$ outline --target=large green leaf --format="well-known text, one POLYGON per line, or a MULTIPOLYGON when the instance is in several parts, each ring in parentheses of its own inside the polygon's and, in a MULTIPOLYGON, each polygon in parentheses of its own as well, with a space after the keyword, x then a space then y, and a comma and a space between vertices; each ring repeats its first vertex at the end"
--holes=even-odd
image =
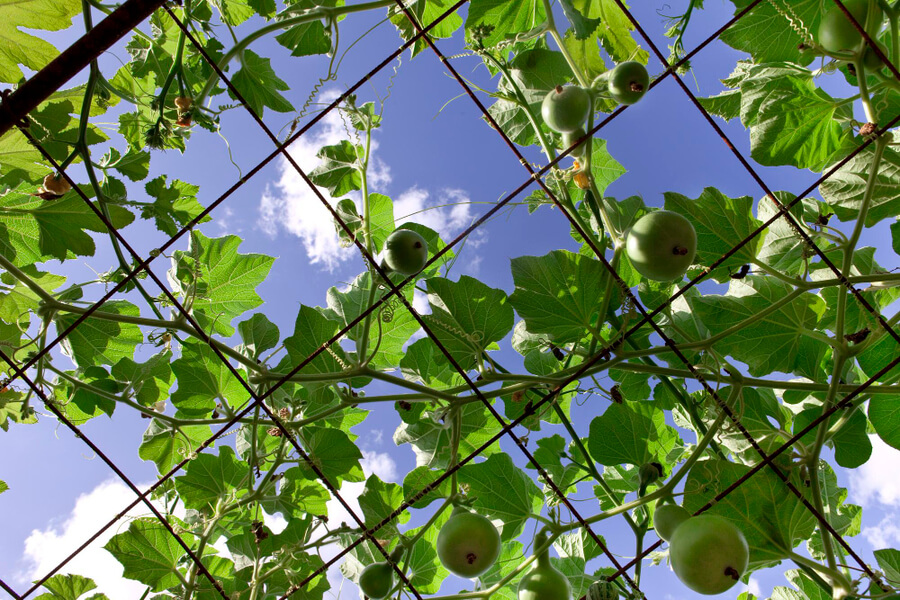
POLYGON ((235 331, 231 324, 234 318, 262 304, 262 300, 255 291, 256 287, 265 280, 275 258, 260 254, 242 254, 237 251, 242 241, 239 237, 231 235, 215 238, 209 238, 194 230, 191 234, 188 250, 175 252, 169 282, 177 282, 176 289, 189 306, 201 327, 212 330, 223 335, 230 335, 235 331))
MULTIPOLYGON (((800 60, 799 44, 807 41, 799 36, 788 19, 783 15, 784 9, 779 3, 759 2, 752 10, 723 32, 721 40, 739 50, 750 53, 758 64, 779 61, 787 61, 796 62, 800 60)), ((820 18, 822 3, 818 0, 790 0, 789 6, 796 18, 795 23, 801 23, 811 32, 816 32, 820 18)), ((753 0, 733 0, 736 13, 745 9, 753 0)))
POLYGON ((177 378, 178 388, 170 397, 180 416, 194 418, 207 418, 215 410, 218 402, 235 410, 239 410, 249 398, 249 392, 206 342, 189 341, 182 345, 182 356, 172 363, 172 370, 177 378))
MULTIPOLYGON (((178 584, 183 577, 179 564, 184 551, 175 538, 158 520, 151 518, 134 519, 127 530, 116 535, 104 546, 124 567, 124 577, 136 580, 151 587, 155 591, 161 591, 178 584)), ((184 531, 181 535, 189 544, 192 536, 184 531)))
MULTIPOLYGON (((218 500, 227 498, 227 494, 233 494, 250 475, 248 467, 236 458, 233 449, 228 446, 221 446, 217 454, 202 452, 186 466, 186 474, 175 478, 175 489, 186 508, 210 512, 214 511, 218 500)), ((237 493, 235 498, 243 494, 237 493)))
POLYGON ((816 85, 811 72, 795 65, 786 63, 751 66, 741 84, 741 120, 750 129, 751 155, 759 163, 768 166, 788 165, 815 170, 820 170, 853 148, 852 131, 835 119, 847 121, 853 116, 850 106, 836 101, 816 85))
POLYGON ((17 1, 5 0, 0 5, 0 82, 15 83, 25 76, 18 65, 23 65, 32 71, 39 71, 59 54, 50 42, 22 30, 56 31, 65 29, 71 26, 73 17, 81 12, 82 4, 76 0, 33 0, 17 1))
MULTIPOLYGON (((99 318, 96 315, 98 311, 113 318, 120 316, 136 317, 140 315, 138 307, 124 300, 111 300, 104 303, 100 309, 76 326, 62 342, 63 350, 82 368, 94 365, 114 365, 123 359, 131 359, 138 344, 143 343, 143 334, 137 325, 99 318)), ((80 315, 76 313, 59 313, 56 319, 57 330, 61 333, 73 325, 80 315)))
POLYGON ((789 373, 798 370, 807 353, 815 349, 805 343, 805 330, 814 330, 825 309, 825 304, 820 298, 809 294, 801 295, 763 317, 757 317, 758 313, 785 297, 795 289, 791 285, 771 277, 750 276, 744 279, 731 281, 726 295, 708 295, 691 298, 690 305, 712 335, 723 333, 740 322, 751 319, 747 326, 716 341, 714 348, 747 364, 752 376, 766 375, 774 371, 789 373))
POLYGON ((529 332, 548 334, 557 346, 581 340, 591 329, 597 326, 597 307, 602 300, 608 274, 606 268, 599 261, 563 250, 555 250, 542 257, 525 256, 512 259, 512 274, 517 289, 509 298, 509 302, 525 321, 529 332))
POLYGON ((539 512, 543 503, 543 497, 540 491, 530 477, 516 466, 507 454, 494 454, 482 463, 465 465, 459 472, 459 482, 468 486, 470 496, 474 498, 474 505, 480 513, 490 518, 495 518, 503 521, 502 539, 509 540, 519 536, 531 513, 539 512))
MULTIPOLYGON (((63 260, 77 256, 94 256, 96 245, 88 231, 105 233, 107 229, 102 221, 76 192, 71 191, 59 200, 45 201, 26 192, 27 186, 24 184, 0 197, 0 253, 18 265, 27 265, 51 258, 63 260)), ((132 213, 122 207, 109 206, 111 224, 119 230, 134 221, 132 213)))
POLYGON ((535 28, 543 24, 546 19, 543 3, 530 0, 523 2, 515 0, 473 0, 469 5, 465 26, 467 39, 471 39, 477 27, 484 33, 481 37, 483 45, 487 47, 493 46, 518 34, 535 28))
POLYGON ((494 289, 469 276, 463 276, 456 282, 441 278, 431 278, 426 281, 429 302, 432 310, 431 314, 422 316, 438 341, 444 346, 463 369, 468 369, 474 366, 484 350, 507 335, 513 327, 514 313, 506 295, 502 290, 494 289))
MULTIPOLYGON (((866 186, 870 175, 874 157, 874 146, 870 145, 855 156, 821 184, 819 188, 822 197, 840 220, 845 221, 856 219, 862 206, 866 186)), ((897 215, 900 210, 900 153, 886 147, 876 178, 865 221, 866 226, 871 227, 883 219, 897 215)))
POLYGON ((641 402, 626 401, 611 404, 602 415, 594 418, 591 423, 587 447, 594 460, 606 466, 614 466, 622 464, 630 464, 638 466, 651 462, 667 463, 666 457, 675 445, 678 436, 676 431, 665 424, 665 415, 663 411, 649 403, 641 402))

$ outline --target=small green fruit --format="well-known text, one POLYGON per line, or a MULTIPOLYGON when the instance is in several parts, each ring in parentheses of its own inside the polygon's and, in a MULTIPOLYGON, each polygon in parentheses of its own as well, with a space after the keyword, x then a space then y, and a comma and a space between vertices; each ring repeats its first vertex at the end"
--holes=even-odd
POLYGON ((682 278, 686 270, 692 263, 695 255, 697 243, 696 233, 692 224, 683 216, 674 212, 663 210, 658 210, 642 216, 629 230, 626 241, 626 252, 634 268, 643 276, 655 281, 670 281, 682 278))
MULTIPOLYGON (((536 562, 520 581, 517 592, 518 600, 571 600, 571 588, 568 578, 550 564, 549 547, 539 554, 536 562)), ((535 537, 534 546, 538 548, 547 543, 548 536, 542 531, 535 537)))
POLYGON ((608 90, 613 99, 621 104, 628 105, 634 104, 642 98, 649 86, 649 74, 643 65, 634 61, 626 61, 615 67, 610 74, 608 81, 608 90))
POLYGON ((589 115, 592 103, 590 95, 586 90, 578 86, 558 86, 546 95, 542 104, 542 117, 546 125, 551 129, 559 133, 571 133, 583 126, 589 115))
POLYGON ((654 528, 657 534, 662 540, 669 541, 679 525, 693 516, 688 511, 679 505, 673 504, 661 504, 656 507, 653 514, 653 522, 654 528))
POLYGON ((380 600, 386 597, 393 586, 393 567, 386 562, 376 562, 365 567, 359 578, 358 585, 363 594, 373 600, 380 600))
POLYGON ((424 268, 428 258, 428 249, 426 240, 419 234, 411 230, 405 229, 396 229, 387 239, 385 243, 384 263, 392 270, 407 276, 416 274, 424 268))
POLYGON ((499 556, 501 549, 500 535, 490 520, 476 513, 457 507, 439 531, 436 544, 437 555, 442 564, 452 573, 461 577, 474 578, 480 576, 492 566, 499 556))
POLYGON ((618 588, 614 583, 604 580, 591 583, 586 595, 586 600, 618 600, 619 596, 619 592, 618 588))
POLYGON ((749 548, 743 533, 731 522, 719 516, 704 514, 686 520, 677 527, 669 543, 669 554, 673 571, 686 586, 697 593, 710 595, 724 593, 738 582, 748 567, 749 557, 749 548))
MULTIPOLYGON (((818 29, 818 43, 827 50, 831 52, 856 51, 863 37, 839 6, 832 4, 823 16, 818 29)), ((869 0, 844 0, 844 4, 848 10, 861 25, 866 26, 869 0)), ((877 2, 873 2, 875 10, 868 33, 874 39, 882 27, 883 13, 877 2)))
POLYGON ((579 158, 585 155, 587 147, 587 141, 582 142, 576 146, 573 146, 578 140, 585 137, 586 133, 584 128, 580 127, 572 132, 567 132, 562 134, 562 144, 561 149, 564 151, 572 148, 572 151, 568 154, 574 158, 579 158))

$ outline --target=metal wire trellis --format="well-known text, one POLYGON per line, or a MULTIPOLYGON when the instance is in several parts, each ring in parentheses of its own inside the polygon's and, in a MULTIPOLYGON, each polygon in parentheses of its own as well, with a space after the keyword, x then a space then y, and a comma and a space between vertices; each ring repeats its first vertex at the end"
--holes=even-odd
MULTIPOLYGON (((163 7, 238 100, 250 113, 277 148, 173 237, 143 260, 90 200, 64 173, 61 173, 136 261, 135 266, 119 284, 77 318, 42 351, 21 366, 0 350, 0 356, 13 368, 14 379, 21 378, 77 437, 82 438, 135 493, 135 500, 22 596, 0 579, 0 587, 16 598, 26 598, 42 585, 42 583, 111 526, 128 511, 143 502, 170 533, 223 597, 227 597, 222 587, 147 498, 191 460, 190 455, 176 465, 153 486, 141 493, 122 471, 49 400, 41 388, 25 372, 86 319, 144 270, 193 329, 193 332, 206 343, 250 394, 251 402, 194 451, 201 452, 253 410, 261 408, 285 435, 298 454, 359 525, 362 535, 325 564, 306 577, 283 596, 287 597, 311 581, 365 540, 370 540, 390 563, 389 555, 373 535, 503 436, 509 436, 565 505, 618 569, 613 577, 624 576, 639 596, 643 595, 628 576, 627 571, 662 542, 649 547, 623 567, 569 501, 512 429, 540 408, 554 401, 566 386, 609 358, 615 347, 648 323, 714 399, 762 459, 749 471, 697 512, 703 512, 725 497, 764 468, 770 468, 857 562, 877 585, 882 582, 787 477, 772 461, 791 447, 807 433, 849 404, 900 362, 898 357, 823 413, 771 454, 764 451, 706 379, 680 351, 653 318, 779 218, 784 218, 838 279, 896 342, 900 337, 795 221, 789 209, 871 144, 874 138, 883 134, 900 120, 899 115, 862 144, 789 204, 781 203, 677 74, 676 70, 747 14, 763 0, 755 0, 674 65, 671 66, 621 0, 614 1, 665 67, 665 72, 651 84, 654 86, 671 75, 710 125, 732 151, 741 164, 776 205, 777 213, 651 312, 647 310, 621 280, 601 249, 565 209, 563 212, 642 315, 640 321, 584 362, 565 380, 542 397, 530 404, 517 419, 507 423, 405 297, 401 290, 412 281, 413 275, 396 285, 384 273, 364 244, 355 239, 348 227, 293 159, 286 148, 408 47, 422 39, 449 70, 529 173, 530 177, 427 262, 430 266, 535 181, 558 208, 564 208, 543 178, 569 151, 563 153, 538 171, 531 167, 427 33, 467 1, 461 0, 424 28, 401 0, 396 2, 417 32, 393 53, 282 144, 243 98, 170 7, 163 7), (261 394, 243 378, 188 311, 147 266, 280 153, 305 181, 379 274, 389 289, 365 311, 261 394), (461 459, 377 524, 367 527, 296 439, 289 423, 287 424, 264 401, 312 361, 395 295, 460 375, 475 396, 494 417, 501 429, 467 457, 461 459)), ((57 88, 134 26, 123 26, 131 21, 107 18, 61 55, 61 61, 52 67, 57 70, 57 88), (72 60, 72 48, 87 49, 95 53, 72 60), (60 63, 72 69, 60 80, 60 63)), ((0 124, 16 122, 23 135, 42 152, 46 160, 55 167, 59 167, 27 129, 26 113, 37 105, 27 106, 36 99, 10 101, 15 97, 22 98, 26 93, 8 96, 0 105, 0 124)), ((899 81, 900 74, 840 0, 835 1, 899 81)), ((140 11, 152 11, 153 0, 127 0, 113 15, 128 13, 136 25, 140 11)), ((587 133, 587 139, 625 111, 621 107, 587 133)), ((32 89, 46 87, 47 72, 42 71, 31 79, 32 89)), ((396 564, 394 568, 405 585, 420 600, 420 595, 396 564)))

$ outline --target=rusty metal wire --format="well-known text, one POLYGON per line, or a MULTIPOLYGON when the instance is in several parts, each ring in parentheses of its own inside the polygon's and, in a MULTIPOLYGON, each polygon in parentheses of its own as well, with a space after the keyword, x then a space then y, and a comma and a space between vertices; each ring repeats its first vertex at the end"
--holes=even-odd
MULTIPOLYGON (((601 250, 566 211, 562 212, 625 291, 641 316, 638 322, 580 365, 576 372, 527 407, 518 418, 507 423, 401 292, 412 281, 412 276, 394 285, 363 244, 351 235, 364 258, 381 274, 389 289, 366 310, 264 392, 258 394, 214 344, 192 316, 150 269, 149 264, 280 154, 303 179, 344 230, 350 234, 348 226, 294 160, 286 149, 412 44, 423 39, 464 90, 528 172, 529 177, 428 261, 433 264, 535 182, 557 207, 563 206, 542 178, 570 152, 564 152, 540 169, 534 169, 495 121, 473 91, 427 33, 468 1, 460 0, 425 28, 400 0, 396 3, 417 32, 397 49, 282 144, 257 115, 184 24, 166 5, 164 9, 277 148, 147 258, 142 259, 104 215, 70 179, 70 184, 135 260, 135 268, 42 350, 21 366, 0 350, 0 356, 14 371, 13 380, 21 378, 68 429, 84 441, 135 494, 135 499, 49 573, 21 595, 0 579, 0 587, 16 599, 26 598, 130 510, 142 502, 169 531, 223 597, 228 598, 222 587, 149 500, 150 495, 183 468, 191 457, 187 457, 142 493, 114 462, 55 406, 42 389, 25 373, 65 337, 143 271, 148 276, 250 394, 251 402, 195 450, 203 451, 255 408, 264 411, 301 457, 357 523, 363 535, 287 592, 285 599, 324 572, 362 542, 369 539, 389 562, 389 556, 374 535, 426 494, 438 486, 505 435, 511 439, 618 570, 612 577, 624 576, 639 597, 643 596, 626 571, 661 544, 654 544, 622 566, 512 429, 547 403, 553 402, 568 384, 581 378, 590 368, 609 358, 613 349, 648 323, 685 365, 761 457, 761 461, 697 512, 705 511, 766 467, 775 473, 877 585, 882 582, 773 462, 806 434, 846 406, 900 362, 898 357, 771 453, 766 453, 696 368, 681 353, 653 318, 779 219, 785 219, 845 287, 898 343, 900 336, 796 223, 789 209, 872 143, 873 135, 788 204, 781 204, 766 184, 677 74, 678 69, 764 0, 755 0, 675 64, 670 64, 621 0, 614 0, 666 69, 651 85, 651 89, 671 76, 770 200, 776 204, 777 213, 660 305, 649 312, 619 277, 601 250), (264 400, 376 310, 396 296, 495 419, 500 429, 487 441, 404 502, 379 523, 368 528, 306 452, 293 433, 264 400)), ((51 165, 59 167, 28 130, 27 113, 160 5, 159 0, 129 0, 19 89, 0 101, 0 127, 15 124, 51 165), (45 79, 53 74, 57 85, 50 89, 45 79), (28 101, 21 100, 27 89, 33 90, 28 101)), ((621 106, 586 134, 591 137, 627 109, 621 106)), ((873 40, 839 0, 834 0, 869 43, 873 40)), ((870 45, 899 81, 900 72, 884 55, 876 43, 870 45)), ((421 596, 397 565, 392 565, 408 589, 420 600, 421 596)), ((900 114, 876 131, 879 136, 900 121, 900 114)))

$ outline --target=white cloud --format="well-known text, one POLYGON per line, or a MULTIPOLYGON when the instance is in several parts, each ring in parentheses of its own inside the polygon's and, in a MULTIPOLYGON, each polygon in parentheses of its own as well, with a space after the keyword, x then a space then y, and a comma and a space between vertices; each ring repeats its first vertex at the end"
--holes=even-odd
POLYGON ((426 226, 438 232, 446 242, 472 222, 472 215, 470 199, 464 190, 457 189, 442 189, 433 199, 431 193, 418 187, 414 187, 400 194, 394 201, 394 213, 396 224, 402 224, 406 222, 415 222, 426 226))
POLYGON ((895 547, 895 544, 900 543, 900 526, 897 521, 900 516, 900 514, 892 513, 885 516, 878 525, 871 527, 867 526, 862 528, 862 534, 873 547, 875 549, 895 547))
MULTIPOLYGON (((268 185, 260 201, 257 225, 267 235, 274 237, 283 232, 298 237, 311 263, 333 272, 341 263, 358 256, 358 249, 341 247, 330 212, 286 159, 280 158, 278 164, 279 178, 268 185)), ((414 222, 428 226, 438 232, 445 240, 457 234, 472 221, 470 199, 462 189, 444 189, 435 194, 414 186, 397 197, 394 203, 394 215, 397 223, 414 222)), ((348 138, 344 123, 337 111, 332 111, 321 120, 317 127, 300 138, 289 147, 290 155, 307 175, 321 162, 315 155, 322 146, 336 144, 348 138)), ((391 181, 390 168, 376 156, 377 143, 373 140, 368 180, 370 190, 383 190, 391 181)), ((325 189, 318 189, 333 206, 334 200, 325 189)), ((326 101, 338 95, 333 92, 323 96, 326 101)), ((358 193, 349 195, 358 201, 358 193)), ((477 244, 480 238, 467 241, 477 244)))
POLYGON ((761 597, 761 588, 759 582, 756 578, 750 577, 748 585, 748 591, 757 598, 761 597))
MULTIPOLYGON (((98 530, 114 515, 135 498, 134 492, 123 483, 116 480, 109 480, 77 498, 70 514, 63 521, 49 524, 46 529, 33 531, 26 540, 23 560, 25 567, 18 580, 23 583, 40 579, 98 530)), ((103 549, 106 542, 117 533, 127 528, 129 520, 123 517, 96 540, 61 569, 60 573, 75 573, 93 579, 100 591, 112 598, 137 598, 143 593, 147 586, 122 577, 123 568, 110 553, 103 549)), ((141 516, 148 512, 146 505, 140 504, 127 516, 141 516)), ((139 489, 146 489, 150 484, 138 485, 139 489)))
MULTIPOLYGON (((280 178, 266 188, 260 203, 258 225, 265 233, 273 237, 283 231, 299 237, 311 263, 320 265, 329 270, 333 270, 341 263, 357 255, 358 249, 341 247, 330 212, 288 161, 282 157, 278 164, 280 178)), ((291 156, 305 173, 309 173, 321 162, 315 155, 322 146, 336 144, 348 137, 338 111, 332 111, 322 119, 318 125, 291 145, 288 150, 291 156)), ((391 180, 389 168, 375 157, 370 163, 369 182, 372 188, 386 185, 391 180)), ((324 188, 318 189, 332 205, 334 201, 324 188)), ((338 95, 334 92, 323 95, 323 99, 329 101, 338 95)), ((372 149, 378 148, 373 141, 372 149)))
POLYGON ((849 473, 849 481, 850 499, 864 507, 870 506, 875 502, 890 506, 900 506, 900 478, 892 476, 896 471, 896 466, 900 460, 900 452, 884 443, 877 435, 869 435, 873 448, 872 456, 865 464, 849 473))

